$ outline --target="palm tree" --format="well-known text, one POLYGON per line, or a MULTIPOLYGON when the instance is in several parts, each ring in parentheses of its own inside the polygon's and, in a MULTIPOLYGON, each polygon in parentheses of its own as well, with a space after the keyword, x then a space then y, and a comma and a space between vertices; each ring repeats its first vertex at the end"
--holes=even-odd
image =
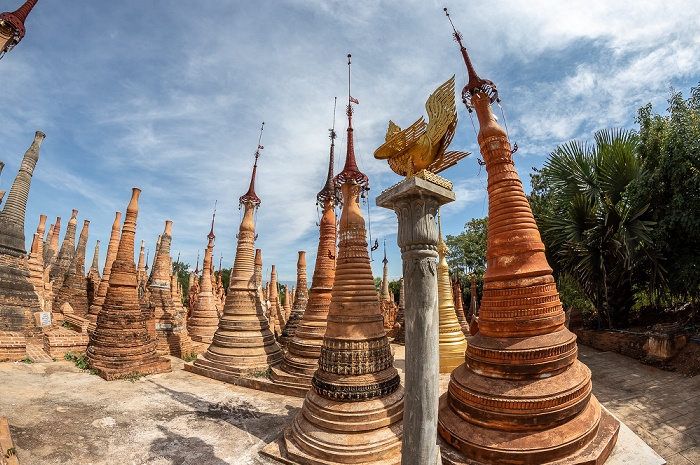
POLYGON ((597 309, 599 326, 604 315, 610 327, 627 325, 629 312, 635 301, 635 278, 643 262, 651 260, 659 277, 662 269, 658 264, 660 257, 653 247, 650 232, 654 223, 643 218, 650 203, 633 202, 628 194, 628 185, 643 175, 643 169, 636 155, 638 142, 635 133, 626 130, 612 129, 595 132, 595 145, 573 140, 557 147, 546 160, 542 174, 549 185, 554 203, 554 213, 540 219, 540 231, 550 254, 558 261, 559 269, 575 278, 597 309))

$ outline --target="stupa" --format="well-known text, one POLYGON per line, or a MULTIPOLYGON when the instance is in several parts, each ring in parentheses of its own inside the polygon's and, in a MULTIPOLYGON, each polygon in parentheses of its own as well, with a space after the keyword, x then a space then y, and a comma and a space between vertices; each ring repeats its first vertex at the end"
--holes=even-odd
MULTIPOLYGON (((26 261, 25 238, 24 229, 26 205, 33 172, 39 157, 40 144, 46 136, 38 130, 31 145, 24 155, 17 175, 7 196, 3 209, 0 213, 0 339, 4 338, 3 334, 14 337, 11 333, 23 332, 25 336, 38 337, 42 332, 34 323, 34 313, 41 311, 39 299, 30 280, 30 276, 26 261)), ((17 334, 17 338, 22 336, 17 334)))
POLYGON ((270 306, 270 311, 274 320, 274 329, 276 337, 280 336, 285 326, 286 322, 284 310, 281 304, 279 294, 277 283, 277 274, 275 265, 272 265, 271 276, 268 287, 270 306))
POLYGON ((396 335, 393 342, 397 344, 405 344, 405 311, 404 280, 405 279, 401 278, 400 283, 400 288, 398 310, 396 319, 396 323, 398 326, 397 330, 396 335))
POLYGON ((67 226, 64 238, 58 253, 49 273, 49 278, 55 292, 60 289, 74 259, 76 249, 75 241, 77 226, 77 218, 78 210, 74 209, 67 226))
POLYGON ((459 270, 455 270, 454 276, 455 276, 452 282, 452 292, 456 314, 463 333, 466 337, 469 333, 469 324, 465 312, 463 302, 462 288, 461 281, 459 277, 459 270))
POLYGON ((439 322, 439 341, 440 373, 450 373, 457 367, 463 363, 467 344, 464 333, 455 313, 454 301, 452 295, 452 288, 449 275, 449 268, 445 256, 450 251, 443 239, 441 228, 440 214, 438 211, 438 229, 439 239, 437 249, 439 255, 438 264, 438 300, 439 322))
POLYGON ((387 332, 392 333, 396 318, 398 309, 393 297, 389 291, 388 280, 388 260, 386 256, 386 241, 384 245, 383 274, 380 297, 380 307, 384 323, 384 327, 387 332))
POLYGON ((61 285, 57 290, 54 286, 55 297, 54 302, 54 309, 63 312, 63 306, 67 303, 71 308, 70 313, 74 313, 81 317, 85 317, 89 311, 87 293, 87 279, 85 275, 85 256, 88 233, 89 221, 84 219, 84 224, 78 239, 78 243, 69 267, 65 275, 61 285))
POLYGON ((313 375, 318 368, 318 361, 325 332, 328 312, 335 273, 337 226, 334 207, 338 200, 333 180, 335 130, 331 129, 330 161, 327 179, 324 187, 317 195, 317 203, 322 204, 323 214, 319 226, 320 234, 313 277, 305 312, 296 329, 294 336, 289 342, 281 364, 273 367, 271 371, 271 380, 278 384, 309 389, 313 375))
POLYGON ((467 317, 468 320, 474 316, 478 315, 479 306, 478 305, 478 299, 475 278, 474 274, 471 277, 471 286, 470 303, 468 312, 467 317))
POLYGON ((0 14, 0 59, 6 53, 15 47, 24 37, 26 31, 24 23, 28 15, 38 0, 27 0, 22 6, 12 13, 7 12, 0 14))
POLYGON ((214 222, 212 219, 212 227, 208 237, 208 245, 205 251, 203 266, 203 272, 201 282, 201 287, 199 287, 195 303, 187 322, 188 328, 188 332, 193 341, 204 344, 204 345, 197 349, 197 353, 203 352, 213 340, 214 335, 218 328, 219 320, 219 314, 218 301, 213 294, 210 277, 211 263, 215 237, 213 231, 214 222))
POLYGON ((113 223, 106 255, 105 267, 103 269, 102 278, 94 299, 90 306, 89 312, 87 317, 92 323, 96 322, 97 317, 103 306, 106 295, 113 262, 116 258, 119 241, 121 212, 116 212, 115 219, 113 223))
POLYGON ((42 310, 46 310, 46 304, 44 296, 43 260, 43 250, 46 215, 40 215, 40 221, 35 234, 34 234, 30 252, 27 258, 27 266, 29 273, 29 280, 32 284, 38 296, 42 310))
MULTIPOLYGON (((284 311, 284 322, 285 330, 291 314, 291 298, 292 292, 290 292, 288 284, 285 287, 285 293, 283 309, 284 311)), ((282 334, 285 333, 283 329, 282 334)))
POLYGON ((453 371, 447 392, 440 397, 438 430, 443 439, 452 446, 442 446, 444 463, 535 464, 553 463, 580 464, 603 464, 617 439, 619 422, 601 406, 591 392, 591 372, 577 358, 576 337, 564 327, 565 317, 537 227, 512 160, 512 152, 507 133, 497 123, 489 106, 498 99, 495 84, 478 77, 462 44, 462 36, 454 30, 454 38, 459 42, 470 80, 461 93, 465 104, 476 111, 480 127, 478 139, 488 176, 489 214, 486 273, 477 334, 469 340, 464 364, 453 371))
POLYGON ((137 280, 139 292, 139 296, 142 297, 145 292, 146 283, 149 276, 146 272, 145 263, 145 240, 142 240, 139 254, 139 258, 137 266, 137 280))
POLYGON ((88 281, 88 302, 90 306, 94 300, 101 280, 99 270, 99 246, 100 242, 98 239, 96 242, 92 263, 87 275, 88 281))
MULTIPOLYGON (((354 152, 351 102, 356 101, 349 96, 346 163, 343 171, 334 178, 336 185, 341 185, 343 205, 339 226, 339 247, 326 331, 321 350, 318 369, 315 374, 301 410, 284 432, 281 454, 288 461, 303 464, 399 464, 402 438, 403 391, 383 325, 368 253, 365 224, 360 207, 360 200, 368 189, 368 178, 357 168, 354 152)), ((270 444, 262 453, 271 453, 278 444, 270 444)))
POLYGON ((186 311, 180 300, 172 299, 170 272, 170 249, 172 238, 171 233, 172 221, 167 220, 165 224, 165 229, 161 236, 160 247, 156 252, 156 257, 147 286, 148 290, 147 305, 155 320, 155 330, 157 338, 156 351, 161 355, 172 355, 181 358, 193 352, 194 347, 185 327, 186 311))
POLYGON ((50 232, 50 240, 48 236, 46 242, 49 246, 45 248, 44 261, 45 279, 48 283, 49 277, 48 273, 55 262, 56 257, 58 252, 59 238, 61 226, 60 223, 61 217, 57 217, 56 222, 50 232))
MULTIPOLYGON (((239 229, 237 251, 231 273, 225 308, 212 342, 207 351, 196 359, 193 364, 186 364, 186 369, 215 379, 224 376, 238 376, 254 372, 266 372, 271 365, 279 362, 283 355, 275 340, 256 294, 254 271, 254 250, 255 230, 254 213, 261 202, 255 193, 254 186, 257 163, 262 147, 259 141, 255 156, 255 162, 248 192, 239 198, 239 202, 244 208, 244 215, 239 229)), ((207 275, 202 281, 202 287, 211 282, 207 275)), ((204 269, 209 269, 209 264, 205 264, 204 269)))
POLYGON ((112 380, 128 376, 160 373, 171 371, 171 361, 157 355, 156 348, 156 341, 149 332, 146 318, 140 307, 136 277, 136 264, 134 260, 134 239, 138 209, 139 189, 134 187, 130 203, 127 208, 123 227, 115 259, 112 263, 106 296, 101 310, 97 316, 96 327, 90 338, 86 353, 91 363, 91 368, 98 370, 98 375, 107 380, 112 380))

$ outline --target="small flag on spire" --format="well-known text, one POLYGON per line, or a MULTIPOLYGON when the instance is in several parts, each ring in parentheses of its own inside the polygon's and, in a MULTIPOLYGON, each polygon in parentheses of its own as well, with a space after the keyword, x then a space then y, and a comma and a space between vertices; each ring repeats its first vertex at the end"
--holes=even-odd
POLYGON ((357 104, 359 104, 359 101, 356 99, 350 96, 349 101, 350 99, 350 102, 357 104))

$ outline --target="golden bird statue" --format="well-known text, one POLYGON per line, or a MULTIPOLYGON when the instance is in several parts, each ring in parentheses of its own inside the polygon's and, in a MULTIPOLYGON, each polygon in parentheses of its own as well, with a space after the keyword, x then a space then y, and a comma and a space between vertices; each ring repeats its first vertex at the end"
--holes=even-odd
POLYGON ((429 120, 426 124, 423 116, 404 131, 392 121, 389 121, 389 127, 385 138, 386 142, 374 152, 374 158, 379 159, 387 159, 390 167, 395 173, 408 178, 424 169, 434 173, 438 173, 454 165, 463 158, 469 155, 469 152, 446 151, 454 135, 457 122, 457 114, 454 95, 455 89, 455 75, 440 86, 430 95, 425 105, 429 120))

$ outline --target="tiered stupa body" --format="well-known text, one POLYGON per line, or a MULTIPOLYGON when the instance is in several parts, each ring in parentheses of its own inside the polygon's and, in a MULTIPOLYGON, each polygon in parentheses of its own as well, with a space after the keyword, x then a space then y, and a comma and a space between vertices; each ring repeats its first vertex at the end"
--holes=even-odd
POLYGON ((54 288, 55 297, 54 304, 54 310, 63 311, 63 305, 67 303, 71 308, 71 313, 74 313, 81 317, 85 317, 88 313, 89 308, 87 292, 87 279, 85 275, 85 256, 88 233, 89 221, 84 219, 84 225, 79 236, 78 243, 72 260, 68 270, 59 289, 54 288))
POLYGON ((44 269, 50 269, 55 261, 56 255, 58 251, 58 244, 60 232, 60 223, 61 217, 57 217, 56 222, 52 227, 49 232, 44 250, 44 269))
POLYGON ((139 288, 139 296, 142 297, 145 292, 146 283, 149 276, 146 272, 145 263, 145 240, 142 240, 139 255, 139 260, 137 266, 137 281, 139 288))
POLYGON ((103 270, 102 278, 95 296, 94 300, 90 306, 88 317, 91 322, 96 322, 97 317, 103 306, 106 295, 113 262, 116 258, 119 242, 120 224, 121 212, 116 212, 115 219, 113 223, 110 238, 108 245, 106 256, 105 266, 103 270))
POLYGON ((211 283, 210 275, 214 236, 212 223, 212 229, 208 236, 208 245, 206 249, 203 264, 203 273, 200 287, 188 321, 188 332, 193 341, 207 345, 197 352, 205 350, 212 341, 219 324, 219 314, 218 301, 213 294, 211 283))
POLYGON ((469 324, 465 312, 463 303, 462 288, 461 282, 459 276, 459 272, 457 269, 455 272, 455 278, 452 282, 452 292, 456 314, 463 333, 466 337, 469 333, 469 324))
POLYGON ((478 305, 478 299, 475 278, 472 274, 471 279, 471 295, 470 299, 469 312, 467 315, 468 320, 470 317, 478 315, 479 306, 478 305))
MULTIPOLYGON (((291 303, 292 299, 291 297, 294 292, 290 292, 288 284, 285 287, 285 295, 283 309, 285 330, 291 314, 291 307, 292 307, 291 303)), ((284 334, 284 329, 281 333, 284 334)))
POLYGON ((389 291, 388 280, 388 261, 386 255, 386 244, 384 247, 383 272, 383 277, 381 286, 380 301, 380 306, 384 322, 384 327, 387 332, 392 332, 395 323, 398 310, 396 303, 394 301, 393 297, 389 291))
MULTIPOLYGON (((490 105, 498 97, 493 83, 478 78, 462 45, 462 53, 469 71, 469 82, 463 91, 463 99, 470 98, 478 117, 480 127, 478 139, 488 175, 489 217, 485 281, 477 334, 469 340, 465 363, 453 371, 447 392, 440 399, 438 430, 443 439, 456 448, 468 459, 491 464, 540 464, 563 460, 568 464, 604 463, 616 439, 620 423, 601 407, 591 392, 591 372, 577 358, 576 337, 564 327, 565 317, 537 227, 512 160, 512 152, 506 133, 495 121, 490 105)), ((455 32, 455 37, 461 45, 461 36, 455 32)))
POLYGON ((455 368, 464 363, 465 352, 467 348, 467 342, 456 314, 452 294, 452 288, 449 275, 449 269, 446 259, 446 254, 450 251, 442 237, 439 213, 438 212, 439 238, 437 249, 439 255, 438 270, 438 301, 439 323, 439 341, 440 373, 451 373, 455 368))
POLYGON ((90 306, 93 303, 101 280, 99 270, 99 246, 100 242, 98 239, 96 242, 92 263, 87 275, 88 281, 88 302, 90 306))
POLYGON ((171 233, 172 221, 166 221, 164 232, 161 237, 160 246, 156 253, 156 259, 149 279, 147 284, 148 292, 147 304, 150 312, 155 320, 155 329, 157 337, 157 352, 162 355, 170 355, 181 357, 192 353, 194 348, 185 328, 186 311, 179 299, 172 299, 170 272, 170 249, 172 238, 171 233))
POLYGON ((400 288, 398 310, 397 314, 396 323, 398 326, 396 336, 393 342, 399 344, 405 344, 405 312, 404 314, 405 307, 404 284, 404 280, 405 279, 401 278, 400 283, 400 288))
POLYGON ((45 288, 44 283, 43 262, 44 238, 46 215, 41 215, 37 231, 34 235, 30 252, 28 256, 27 263, 29 274, 29 280, 34 287, 35 291, 39 297, 40 303, 42 310, 47 311, 44 295, 45 288))
POLYGON ((0 214, 0 331, 23 332, 29 336, 37 336, 41 334, 41 330, 35 327, 33 313, 41 311, 39 299, 30 280, 26 260, 24 227, 26 206, 32 175, 39 157, 40 144, 46 135, 37 130, 33 142, 23 157, 20 167, 0 214))
POLYGON ((97 325, 90 338, 86 353, 91 362, 91 368, 98 370, 98 374, 105 379, 110 380, 132 375, 161 373, 171 371, 171 361, 157 355, 156 348, 156 341, 149 332, 145 315, 140 308, 136 277, 136 264, 134 260, 134 239, 138 209, 139 189, 134 188, 131 200, 127 208, 123 227, 116 256, 112 264, 109 277, 109 284, 103 306, 97 317, 97 325))
POLYGON ((399 464, 403 426, 403 391, 383 325, 368 253, 365 225, 359 203, 361 191, 367 188, 367 178, 356 166, 353 147, 352 107, 348 104, 348 146, 345 168, 334 180, 342 186, 343 207, 339 225, 339 247, 326 331, 322 346, 318 369, 315 374, 301 410, 283 433, 288 460, 303 464, 336 463, 371 464, 399 464))
POLYGON ((270 311, 274 320, 274 328, 275 334, 278 338, 284 329, 286 321, 285 318, 284 309, 281 304, 279 294, 277 283, 277 275, 275 265, 272 265, 271 276, 268 287, 270 306, 270 311))
POLYGON ((78 210, 74 209, 67 226, 65 235, 59 251, 50 271, 49 278, 51 282, 55 293, 60 289, 66 276, 69 271, 75 255, 75 239, 77 227, 77 216, 78 210))
MULTIPOLYGON (((224 310, 212 342, 208 350, 194 361, 194 371, 214 378, 218 374, 238 375, 269 370, 270 366, 281 361, 283 354, 275 340, 256 294, 254 270, 254 246, 255 234, 254 211, 260 204, 260 199, 255 195, 254 186, 257 163, 260 148, 257 149, 249 191, 239 199, 245 209, 238 236, 238 244, 224 310)), ((202 287, 211 281, 207 275, 202 281, 202 287)), ((209 269, 207 263, 203 269, 209 269)))
POLYGON ((299 387, 310 388, 313 375, 317 369, 327 322, 327 318, 335 272, 337 225, 334 209, 337 199, 333 178, 334 146, 335 132, 331 129, 331 142, 330 163, 327 180, 324 187, 317 195, 317 202, 323 206, 323 215, 319 224, 320 234, 313 277, 305 312, 296 329, 294 336, 288 344, 282 363, 272 368, 271 378, 275 383, 299 387))

